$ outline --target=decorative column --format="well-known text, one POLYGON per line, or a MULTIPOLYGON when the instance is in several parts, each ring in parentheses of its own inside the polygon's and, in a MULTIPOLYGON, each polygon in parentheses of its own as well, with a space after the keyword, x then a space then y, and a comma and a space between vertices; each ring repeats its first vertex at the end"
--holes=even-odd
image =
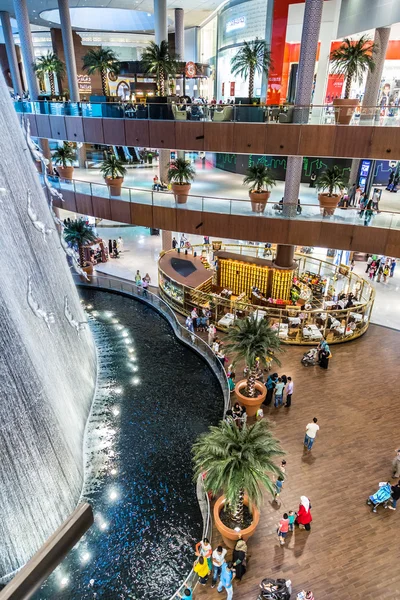
MULTIPOLYGON (((301 108, 295 108, 293 121, 300 124, 308 122, 309 112, 313 82, 316 57, 317 53, 321 20, 322 16, 323 0, 306 0, 305 6, 299 63, 295 104, 301 108)), ((283 215, 289 217, 296 216, 297 201, 299 196, 303 157, 299 157, 289 156, 287 163, 284 198, 283 215)))
POLYGON ((33 67, 35 60, 30 26, 26 0, 14 0, 14 9, 18 27, 18 31, 20 39, 20 45, 27 82, 31 101, 37 100, 39 95, 39 88, 37 79, 33 67))
POLYGON ((163 251, 167 251, 172 249, 172 232, 167 230, 162 230, 162 249, 163 251))
POLYGON ((170 158, 170 150, 168 149, 159 149, 159 166, 158 164, 159 170, 159 179, 164 182, 167 182, 167 174, 169 166, 170 158))
MULTIPOLYGON (((184 54, 185 47, 184 44, 184 10, 181 8, 176 8, 174 12, 175 20, 175 52, 179 61, 184 62, 185 59, 184 54)), ((184 159, 185 157, 185 152, 181 150, 177 152, 178 157, 184 159)), ((185 94, 187 90, 182 90, 183 94, 185 94)), ((176 83, 181 80, 176 79, 176 83)))
POLYGON ((9 13, 5 11, 1 11, 0 14, 1 23, 5 42, 6 52, 12 80, 14 91, 14 93, 22 97, 23 93, 23 89, 22 82, 19 70, 17 58, 9 13))
POLYGON ((363 106, 367 109, 365 114, 361 113, 360 121, 372 121, 377 118, 379 119, 379 111, 378 109, 370 111, 368 109, 372 107, 376 107, 378 103, 382 77, 385 60, 391 29, 390 27, 383 27, 375 29, 374 42, 378 50, 374 56, 375 67, 374 70, 368 72, 363 100, 363 106))
POLYGON ((163 40, 168 41, 167 11, 167 0, 154 0, 154 14, 155 36, 155 43, 159 45, 163 40))
POLYGON ((64 53, 67 74, 70 99, 73 102, 80 102, 77 76, 77 72, 74 48, 69 7, 69 0, 58 0, 58 4, 62 36, 64 53))

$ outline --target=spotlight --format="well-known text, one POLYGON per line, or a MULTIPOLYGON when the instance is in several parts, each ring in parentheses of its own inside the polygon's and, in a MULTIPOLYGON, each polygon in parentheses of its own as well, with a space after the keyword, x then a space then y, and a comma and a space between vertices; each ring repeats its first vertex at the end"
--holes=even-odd
POLYGON ((114 490, 110 492, 109 496, 111 500, 113 500, 117 499, 118 495, 116 491, 114 490))

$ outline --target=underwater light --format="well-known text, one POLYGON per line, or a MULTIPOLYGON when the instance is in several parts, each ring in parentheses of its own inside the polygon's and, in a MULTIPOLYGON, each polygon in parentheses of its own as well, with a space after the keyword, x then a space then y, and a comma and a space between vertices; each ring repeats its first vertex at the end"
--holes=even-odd
POLYGON ((63 577, 61 580, 61 586, 66 586, 68 584, 69 580, 67 577, 63 577))
POLYGON ((82 562, 86 562, 89 561, 90 557, 90 553, 87 552, 82 555, 81 560, 82 562))
POLYGON ((110 499, 113 500, 117 499, 118 495, 116 491, 114 490, 112 490, 109 495, 110 499))
POLYGON ((140 383, 140 379, 137 377, 136 377, 132 379, 132 383, 135 385, 139 384, 140 383))

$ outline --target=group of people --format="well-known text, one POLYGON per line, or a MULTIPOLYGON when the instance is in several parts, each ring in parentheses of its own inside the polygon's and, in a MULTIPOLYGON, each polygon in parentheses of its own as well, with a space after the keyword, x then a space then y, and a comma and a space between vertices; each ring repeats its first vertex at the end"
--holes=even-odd
POLYGON ((274 407, 276 408, 283 406, 290 409, 291 405, 294 386, 291 376, 282 375, 280 376, 276 373, 269 375, 265 384, 267 390, 266 397, 263 404, 269 406, 274 398, 274 407), (284 402, 284 397, 285 399, 285 405, 284 402))
POLYGON ((205 538, 198 543, 195 549, 196 559, 193 566, 193 570, 198 576, 200 585, 206 585, 211 573, 211 587, 214 588, 218 582, 217 592, 221 592, 225 589, 227 596, 227 600, 231 600, 233 596, 233 588, 232 584, 234 579, 240 581, 246 572, 247 562, 247 544, 240 536, 235 545, 230 562, 226 560, 227 554, 227 550, 220 545, 213 550, 208 538, 205 538))
POLYGON ((164 191, 168 189, 168 185, 166 183, 159 179, 158 175, 155 175, 153 178, 152 190, 155 191, 164 191))
POLYGON ((151 282, 151 278, 149 274, 150 273, 146 273, 144 277, 142 277, 139 270, 138 269, 135 275, 135 283, 138 287, 142 287, 143 291, 143 295, 146 296, 148 295, 148 289, 149 285, 151 282))
POLYGON ((119 258, 120 255, 123 251, 123 240, 121 236, 119 236, 118 240, 113 240, 109 239, 108 244, 108 249, 109 257, 112 258, 119 258))
POLYGON ((180 235, 179 244, 178 241, 175 237, 173 237, 172 242, 172 248, 175 249, 178 247, 178 243, 180 248, 190 248, 190 243, 185 235, 183 233, 180 235))
POLYGON ((285 546, 285 540, 288 534, 289 533, 294 531, 295 524, 299 526, 299 529, 311 530, 312 515, 311 514, 311 504, 309 499, 305 496, 301 496, 300 500, 300 504, 297 512, 290 510, 284 513, 277 526, 277 533, 280 544, 285 546))
POLYGON ((396 258, 387 258, 383 256, 370 255, 368 258, 366 272, 371 280, 374 280, 376 275, 376 281, 381 282, 383 278, 383 283, 386 283, 388 277, 393 277, 396 264, 396 258))

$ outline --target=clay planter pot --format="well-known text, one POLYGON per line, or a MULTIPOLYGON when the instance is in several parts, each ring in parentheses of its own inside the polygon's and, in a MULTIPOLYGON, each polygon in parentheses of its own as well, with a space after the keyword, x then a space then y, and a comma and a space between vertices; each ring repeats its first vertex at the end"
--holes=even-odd
POLYGON ((350 122, 354 113, 355 108, 360 104, 358 99, 333 99, 333 106, 339 110, 335 110, 335 122, 338 124, 348 125, 350 122))
POLYGON ((242 394, 241 390, 247 387, 247 380, 240 380, 235 387, 235 392, 237 399, 241 405, 245 406, 248 417, 252 417, 256 415, 257 410, 260 408, 266 397, 267 391, 265 385, 257 381, 256 380, 255 386, 257 391, 262 393, 255 398, 250 398, 242 394))
POLYGON ((251 201, 252 211, 256 213, 263 213, 265 209, 268 200, 270 196, 270 192, 268 191, 259 192, 249 191, 249 196, 251 201))
POLYGON ((93 264, 87 262, 83 268, 83 271, 87 274, 88 278, 87 280, 82 274, 80 277, 81 281, 89 283, 91 283, 93 274, 93 264))
POLYGON ((183 184, 181 185, 176 183, 172 183, 171 188, 174 194, 175 201, 179 204, 183 204, 187 202, 187 198, 191 188, 191 184, 183 184))
POLYGON ((124 179, 123 177, 118 177, 113 179, 111 178, 105 178, 105 181, 109 189, 110 195, 113 196, 120 196, 121 194, 121 189, 124 179))
POLYGON ((339 194, 334 194, 331 196, 321 192, 318 196, 322 216, 329 216, 334 214, 336 208, 341 197, 339 194))
MULTIPOLYGON (((225 526, 222 522, 219 515, 225 504, 225 497, 221 496, 217 500, 214 505, 213 513, 215 525, 222 537, 226 547, 233 549, 240 536, 246 541, 253 535, 258 525, 260 517, 259 511, 254 505, 252 508, 252 512, 253 520, 250 526, 240 531, 236 531, 225 526)), ((249 501, 247 495, 245 495, 244 502, 245 506, 249 506, 249 501)))
POLYGON ((72 166, 65 167, 59 166, 56 167, 59 173, 61 179, 72 180, 73 176, 74 167, 72 166))

